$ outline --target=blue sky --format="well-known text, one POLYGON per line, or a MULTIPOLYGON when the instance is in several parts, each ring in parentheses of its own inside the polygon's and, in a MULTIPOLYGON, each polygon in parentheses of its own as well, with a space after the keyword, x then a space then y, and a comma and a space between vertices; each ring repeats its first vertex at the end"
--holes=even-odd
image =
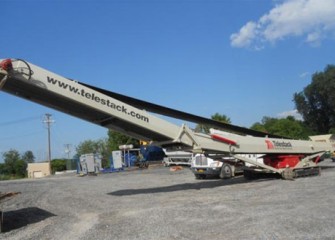
MULTIPOLYGON (((1 8, 1 21, 0 58, 21 58, 63 76, 123 94, 205 117, 218 113, 227 115, 235 125, 250 127, 253 123, 261 121, 264 116, 279 117, 295 114, 295 107, 292 100, 294 92, 299 92, 310 83, 313 73, 324 70, 327 64, 334 64, 335 36, 335 0, 329 0, 184 0, 103 0, 54 0, 0 0, 1 8)), ((66 157, 64 144, 71 144, 72 154, 79 143, 89 139, 95 140, 107 137, 107 129, 95 125, 34 103, 0 92, 0 107, 1 111, 0 126, 0 154, 14 148, 21 153, 31 149, 39 162, 47 157, 47 131, 42 122, 45 114, 50 113, 55 121, 51 128, 52 146, 52 157, 66 157)), ((178 125, 183 122, 172 120, 178 125)))

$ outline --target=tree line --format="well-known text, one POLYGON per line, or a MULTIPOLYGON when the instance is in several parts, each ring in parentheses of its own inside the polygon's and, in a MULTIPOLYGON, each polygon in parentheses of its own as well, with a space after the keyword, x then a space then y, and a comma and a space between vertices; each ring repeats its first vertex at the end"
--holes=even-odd
POLYGON ((21 178, 26 177, 27 173, 27 164, 29 163, 33 163, 35 160, 35 158, 32 151, 27 151, 21 155, 20 154, 17 150, 12 149, 2 154, 3 155, 4 163, 0 164, 0 179, 21 178))
POLYGON ((302 117, 303 120, 298 120, 293 117, 289 116, 285 119, 280 119, 268 117, 264 117, 261 122, 256 123, 251 126, 251 129, 296 139, 308 139, 308 136, 326 134, 335 134, 335 65, 329 65, 321 72, 317 72, 312 75, 311 83, 306 86, 301 92, 294 93, 293 97, 293 101, 298 112, 302 117))

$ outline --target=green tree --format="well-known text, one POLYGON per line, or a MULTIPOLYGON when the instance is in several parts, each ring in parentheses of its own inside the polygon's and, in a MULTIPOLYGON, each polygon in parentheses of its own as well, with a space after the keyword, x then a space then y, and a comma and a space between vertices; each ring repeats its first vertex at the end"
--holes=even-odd
POLYGON ((0 163, 0 180, 5 180, 7 175, 6 169, 6 165, 4 163, 0 163))
POLYGON ((96 141, 96 143, 98 147, 98 151, 101 155, 102 159, 101 158, 101 163, 103 168, 108 167, 110 166, 109 157, 111 155, 111 151, 109 146, 108 145, 108 140, 107 138, 105 139, 100 139, 96 141))
POLYGON ((231 122, 230 118, 223 114, 216 113, 210 117, 212 118, 210 119, 225 123, 231 124, 231 122))
POLYGON ((77 146, 76 150, 79 157, 84 154, 93 153, 97 153, 101 154, 102 159, 102 167, 106 167, 109 166, 109 156, 111 155, 111 151, 109 145, 108 139, 100 139, 95 141, 91 140, 87 140, 82 142, 77 146))
POLYGON ((35 161, 35 157, 32 151, 26 151, 22 156, 22 160, 26 162, 27 163, 34 163, 35 161))
MULTIPOLYGON (((225 123, 231 124, 231 122, 230 118, 223 114, 216 113, 210 117, 212 118, 210 119, 217 121, 225 123)), ((195 132, 208 133, 209 133, 210 126, 206 124, 197 124, 194 130, 195 132)))
POLYGON ((27 173, 27 164, 24 160, 20 159, 21 160, 16 161, 14 165, 14 169, 15 175, 16 177, 20 177, 22 178, 26 177, 27 173))
POLYGON ((251 128, 252 129, 257 131, 261 131, 267 133, 285 137, 296 139, 308 139, 308 136, 315 134, 301 121, 297 120, 293 117, 291 116, 286 117, 288 118, 276 119, 278 118, 264 117, 263 118, 261 123, 258 122, 252 125, 251 128))
POLYGON ((99 145, 98 145, 97 141, 90 140, 86 140, 82 142, 76 147, 76 151, 79 156, 84 154, 93 153, 97 153, 99 149, 99 145))
POLYGON ((66 159, 53 159, 51 162, 51 170, 53 174, 57 171, 62 171, 66 170, 66 159))
POLYGON ((11 176, 12 177, 25 177, 27 172, 26 171, 27 167, 27 163, 23 160, 20 157, 19 151, 12 149, 4 153, 3 154, 4 164, 2 167, 2 171, 1 169, 2 174, 6 174, 11 176))
MULTIPOLYGON (((251 127, 251 129, 257 131, 267 133, 269 133, 265 126, 263 126, 265 125, 259 122, 254 123, 251 127)), ((264 121, 264 117, 263 119, 262 123, 264 121)))
POLYGON ((8 151, 3 153, 3 157, 5 164, 5 169, 6 173, 10 174, 11 175, 15 175, 16 164, 20 159, 20 155, 18 151, 13 149, 12 149, 8 151))
POLYGON ((328 65, 323 72, 319 72, 315 73, 312 77, 312 82, 307 86, 306 86, 302 92, 296 93, 294 95, 294 101, 298 112, 302 115, 305 122, 310 128, 318 134, 324 134, 329 133, 332 128, 335 128, 335 65, 328 65))
POLYGON ((197 124, 195 127, 194 131, 196 132, 203 133, 209 133, 210 126, 209 126, 205 124, 197 124))
POLYGON ((108 130, 108 144, 110 151, 110 152, 114 150, 118 150, 120 145, 128 145, 132 144, 135 147, 139 147, 140 144, 138 139, 136 139, 118 132, 112 130, 108 130))

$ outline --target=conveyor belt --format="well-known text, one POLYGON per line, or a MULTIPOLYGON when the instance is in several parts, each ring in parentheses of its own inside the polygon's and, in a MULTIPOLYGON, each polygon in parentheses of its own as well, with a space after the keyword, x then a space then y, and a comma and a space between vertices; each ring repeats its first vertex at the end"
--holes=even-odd
POLYGON ((246 128, 217 121, 199 116, 185 112, 173 109, 152 103, 117 93, 103 89, 90 85, 81 82, 79 83, 83 85, 101 93, 133 106, 140 109, 144 109, 147 111, 179 119, 199 124, 204 124, 224 130, 239 134, 246 135, 261 137, 265 137, 267 136, 272 138, 276 138, 287 139, 286 137, 270 134, 265 133, 246 128))

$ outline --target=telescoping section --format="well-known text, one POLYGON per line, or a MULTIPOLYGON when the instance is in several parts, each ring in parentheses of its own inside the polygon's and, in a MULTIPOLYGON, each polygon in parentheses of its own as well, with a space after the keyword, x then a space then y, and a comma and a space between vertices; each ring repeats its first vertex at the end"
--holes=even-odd
MULTIPOLYGON (((58 110, 138 139, 149 141, 170 151, 183 151, 192 152, 195 160, 200 159, 209 165, 206 170, 219 169, 222 176, 232 175, 233 169, 240 169, 239 163, 243 163, 242 169, 247 178, 257 172, 269 172, 280 174, 285 180, 300 176, 319 173, 319 169, 317 165, 322 155, 329 151, 334 152, 334 146, 329 143, 306 140, 297 140, 281 138, 277 136, 267 136, 262 133, 227 124, 222 126, 221 130, 213 129, 209 134, 196 132, 185 124, 180 127, 146 111, 139 103, 144 103, 144 101, 122 97, 128 102, 121 101, 121 97, 114 98, 109 91, 96 88, 61 76, 23 60, 13 59, 0 60, 0 84, 1 90, 14 95, 58 110), (253 154, 262 154, 263 162, 247 157, 253 154), (225 160, 225 164, 218 162, 217 157, 220 153, 225 160), (238 164, 231 164, 234 158, 238 164)), ((205 123, 203 118, 197 117, 175 110, 147 104, 148 109, 152 109, 161 113, 173 113, 174 116, 202 121, 197 123, 205 123)), ((92 170, 90 163, 86 163, 88 173, 92 170)), ((210 123, 219 126, 211 121, 205 121, 206 123, 210 123)), ((204 170, 199 167, 199 171, 204 170)))

